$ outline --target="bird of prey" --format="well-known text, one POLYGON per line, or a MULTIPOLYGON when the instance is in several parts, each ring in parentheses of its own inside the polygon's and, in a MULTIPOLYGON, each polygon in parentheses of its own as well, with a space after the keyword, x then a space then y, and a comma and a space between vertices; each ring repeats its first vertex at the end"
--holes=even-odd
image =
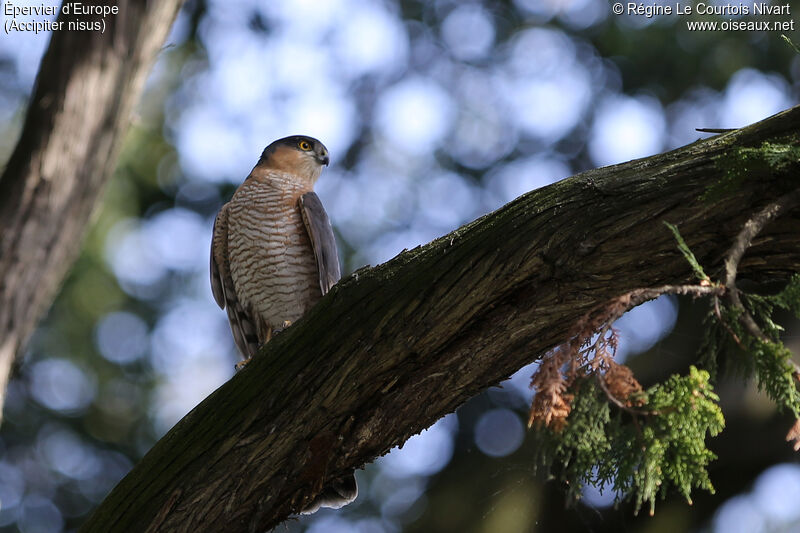
MULTIPOLYGON (((305 136, 290 136, 276 141, 267 146, 251 173, 238 188, 230 201, 222 206, 215 220, 211 247, 210 268, 212 292, 217 304, 226 310, 235 343, 244 360, 239 366, 246 362, 276 333, 298 319, 318 301, 340 278, 340 269, 335 239, 327 213, 313 187, 329 158, 327 149, 319 140, 305 136)), ((321 507, 339 508, 353 501, 357 495, 357 484, 351 473, 329 483, 315 499, 300 511, 305 514, 314 512, 321 507)))

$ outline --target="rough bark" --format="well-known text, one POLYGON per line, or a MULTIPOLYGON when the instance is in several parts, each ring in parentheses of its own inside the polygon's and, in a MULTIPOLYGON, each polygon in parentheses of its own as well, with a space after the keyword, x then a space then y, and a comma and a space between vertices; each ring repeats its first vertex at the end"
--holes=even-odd
MULTIPOLYGON (((691 281, 691 271, 662 220, 677 224, 686 241, 709 273, 721 274, 723 256, 746 219, 758 208, 798 185, 796 161, 779 172, 753 159, 743 164, 739 148, 770 142, 798 143, 799 106, 748 128, 696 143, 665 154, 580 174, 523 196, 503 208, 421 248, 408 251, 379 267, 362 269, 337 285, 307 316, 272 340, 245 369, 217 390, 174 427, 113 490, 81 531, 265 531, 287 518, 329 478, 361 466, 403 442, 480 391, 494 385, 564 340, 576 320, 590 309, 632 289, 691 281)), ((757 238, 740 265, 739 275, 757 280, 783 279, 800 268, 800 214, 793 211, 772 224, 757 238)))
MULTIPOLYGON (((71 31, 67 29, 54 32, 42 62, 21 135, 0 180, 0 364, 0 413, 11 366, 42 315, 51 304, 61 282, 77 256, 90 216, 113 169, 132 108, 141 94, 146 78, 183 0, 119 1, 119 13, 105 17, 104 31, 71 31)), ((101 21, 99 16, 60 16, 66 29, 70 20, 101 21)))

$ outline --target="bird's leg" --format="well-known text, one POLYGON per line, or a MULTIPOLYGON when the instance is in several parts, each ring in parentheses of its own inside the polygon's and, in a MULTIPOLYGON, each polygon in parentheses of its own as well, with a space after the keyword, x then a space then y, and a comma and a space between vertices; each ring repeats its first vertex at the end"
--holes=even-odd
POLYGON ((275 328, 274 333, 277 334, 281 332, 287 328, 292 325, 292 322, 288 320, 284 320, 280 328, 275 328))
MULTIPOLYGON (((281 330, 274 330, 270 327, 266 327, 265 336, 265 341, 257 346, 256 352, 260 351, 271 339, 273 334, 281 330)), ((251 354, 243 360, 235 364, 235 370, 239 371, 247 365, 252 359, 253 355, 251 354)))

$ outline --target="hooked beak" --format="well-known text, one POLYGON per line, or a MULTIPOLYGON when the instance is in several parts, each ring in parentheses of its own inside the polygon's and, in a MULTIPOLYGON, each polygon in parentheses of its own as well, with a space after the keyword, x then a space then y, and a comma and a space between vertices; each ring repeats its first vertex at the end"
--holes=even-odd
POLYGON ((322 165, 328 166, 329 164, 329 155, 326 153, 319 155, 317 157, 318 162, 322 165))

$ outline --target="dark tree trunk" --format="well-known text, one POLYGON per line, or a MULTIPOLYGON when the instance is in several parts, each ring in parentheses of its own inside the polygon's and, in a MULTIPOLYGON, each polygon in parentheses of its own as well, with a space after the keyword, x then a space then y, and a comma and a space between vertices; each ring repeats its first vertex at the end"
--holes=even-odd
MULTIPOLYGON (((65 29, 54 33, 43 59, 20 138, 0 180, 0 413, 11 366, 42 315, 51 304, 61 282, 80 251, 83 235, 105 184, 111 176, 133 106, 139 99, 147 76, 182 2, 178 0, 118 1, 119 13, 105 17, 104 31, 69 31, 66 24, 75 17, 59 15, 65 29)), ((94 17, 84 16, 81 20, 90 21, 94 17)))
MULTIPOLYGON (((763 142, 799 144, 800 106, 754 125, 670 152, 616 166, 589 171, 525 195, 501 209, 423 247, 406 252, 384 265, 360 270, 336 286, 307 316, 270 342, 252 362, 178 423, 110 494, 85 525, 82 532, 132 531, 264 531, 283 521, 329 479, 373 460, 563 341, 579 316, 629 290, 691 281, 691 270, 663 221, 677 224, 684 238, 708 272, 720 276, 723 257, 750 214, 799 185, 797 160, 776 171, 755 155, 742 153, 742 147, 761 147, 763 142)), ((780 280, 800 269, 800 213, 792 212, 772 223, 756 240, 740 265, 739 276, 758 280, 780 280)))

